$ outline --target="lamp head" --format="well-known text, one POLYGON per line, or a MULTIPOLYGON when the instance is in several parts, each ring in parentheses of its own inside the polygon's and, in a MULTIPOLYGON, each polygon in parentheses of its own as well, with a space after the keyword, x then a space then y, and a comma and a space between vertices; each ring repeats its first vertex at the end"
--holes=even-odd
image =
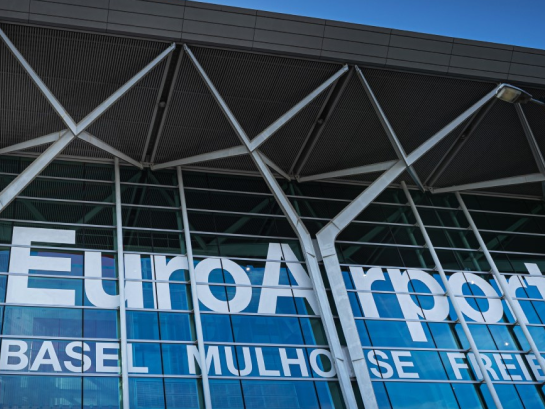
POLYGON ((512 103, 526 103, 532 99, 532 95, 525 91, 521 89, 508 84, 504 84, 496 91, 496 97, 501 100, 505 102, 512 103))

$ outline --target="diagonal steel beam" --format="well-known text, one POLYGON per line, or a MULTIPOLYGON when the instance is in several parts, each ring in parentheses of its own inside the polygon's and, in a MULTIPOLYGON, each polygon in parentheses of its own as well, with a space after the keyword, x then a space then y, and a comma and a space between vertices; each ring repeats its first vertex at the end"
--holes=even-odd
POLYGON ((415 183, 421 191, 425 190, 423 185, 414 169, 408 162, 406 153, 394 130, 381 107, 379 102, 375 95, 361 70, 358 66, 355 66, 356 73, 362 85, 385 132, 398 158, 404 161, 407 171, 415 183))
POLYGON ((14 56, 36 85, 45 97, 48 102, 62 119, 75 136, 86 129, 95 121, 148 73, 176 48, 174 43, 171 45, 113 94, 103 102, 82 120, 76 124, 74 120, 41 79, 4 32, 0 28, 0 37, 14 56))
POLYGON ((312 152, 317 144, 331 117, 343 95, 353 75, 354 69, 350 69, 346 76, 336 84, 325 103, 315 123, 309 132, 302 145, 290 170, 290 174, 300 175, 312 152))
MULTIPOLYGON (((288 122, 316 98, 321 93, 341 77, 348 70, 348 66, 345 65, 333 75, 284 114, 249 142, 249 150, 254 151, 288 122)), ((195 60, 198 65, 197 69, 200 71, 204 71, 187 45, 184 44, 184 51, 190 55, 193 63, 195 60)), ((224 107, 221 107, 223 112, 224 107)))
POLYGON ((146 156, 151 138, 155 123, 159 110, 159 108, 164 107, 161 103, 162 94, 163 94, 169 71, 171 64, 171 60, 174 53, 168 55, 167 59, 163 73, 157 97, 155 102, 153 111, 148 132, 142 153, 141 162, 143 162, 146 160, 146 156))
POLYGON ((343 67, 294 106, 254 138, 251 141, 249 147, 250 151, 254 151, 295 116, 316 98, 325 90, 342 76, 346 72, 348 71, 348 66, 344 65, 343 67))
POLYGON ((469 223, 470 228, 478 242, 480 249, 484 254, 489 266, 498 286, 501 290, 502 298, 509 307, 515 319, 515 323, 518 325, 525 337, 541 369, 545 374, 545 360, 542 356, 540 351, 527 327, 527 319, 518 301, 514 302, 506 277, 500 273, 498 268, 485 243, 476 225, 459 192, 456 192, 455 195, 466 218, 469 223))
POLYGON ((19 143, 0 149, 0 154, 5 154, 14 152, 54 142, 55 142, 68 130, 61 130, 63 131, 53 133, 35 138, 34 139, 19 143))
POLYGON ((516 111, 527 139, 533 156, 540 173, 545 176, 545 161, 526 116, 520 103, 515 104, 516 111))
POLYGON ((430 189, 432 193, 436 194, 469 190, 483 189, 487 188, 498 187, 522 184, 528 183, 543 182, 545 181, 545 176, 539 172, 535 174, 523 175, 479 182, 472 183, 442 188, 430 189))
POLYGON ((347 290, 343 282, 341 269, 335 246, 336 237, 381 193, 407 169, 407 167, 412 165, 468 118, 495 96, 496 92, 502 86, 498 87, 487 94, 471 107, 422 144, 404 159, 400 159, 360 194, 319 231, 316 236, 328 279, 330 283, 333 297, 338 310, 343 312, 338 316, 347 342, 349 355, 355 369, 367 361, 361 347, 361 343, 349 299, 347 290))
POLYGON ((407 156, 407 160, 410 166, 419 159, 445 137, 453 131, 476 112, 490 100, 496 96, 498 90, 502 89, 506 84, 500 84, 488 93, 477 102, 461 114, 442 129, 422 144, 407 156))
MULTIPOLYGON (((539 171, 543 175, 545 175, 545 162, 540 148, 534 136, 533 132, 522 107, 520 103, 515 104, 515 106, 517 113, 527 139, 535 161, 539 171)), ((545 183, 542 181, 542 194, 545 198, 545 183)))
POLYGON ((248 153, 247 147, 243 146, 237 146, 233 147, 219 150, 189 157, 177 160, 167 162, 159 164, 154 164, 149 167, 153 170, 157 170, 172 167, 188 165, 193 164, 219 159, 238 156, 243 155, 248 153))
POLYGON ((300 182, 305 182, 333 178, 365 174, 387 170, 393 166, 397 161, 393 160, 379 163, 351 168, 335 171, 312 175, 300 177, 297 180, 300 182))
POLYGON ((18 194, 27 186, 32 182, 34 178, 44 170, 62 151, 75 137, 71 131, 66 131, 59 139, 50 146, 37 158, 4 189, 0 194, 0 212, 13 201, 18 194))
POLYGON ((181 65, 183 58, 184 54, 184 50, 181 50, 176 65, 175 70, 173 74, 171 86, 170 86, 165 104, 164 110, 162 114, 161 118, 157 132, 154 145, 150 159, 150 163, 154 163, 156 156, 158 148, 162 135, 166 121, 168 112, 171 105, 171 102, 177 82, 181 65))
POLYGON ((462 130, 459 135, 442 157, 426 179, 425 184, 428 186, 433 186, 439 178, 456 157, 464 145, 469 139, 498 100, 493 98, 487 105, 477 112, 473 116, 462 130))
POLYGON ((154 68, 175 49, 175 43, 172 43, 169 47, 162 52, 153 60, 148 64, 128 81, 90 113, 77 124, 77 131, 74 133, 77 135, 86 129, 123 96, 149 73, 154 68))
POLYGON ((199 287, 197 284, 197 280, 194 269, 195 264, 194 262, 192 245, 190 231, 190 225, 188 219, 187 205, 185 195, 181 166, 176 168, 177 173, 178 185, 180 199, 182 219, 186 252, 188 263, 188 268, 190 279, 190 286, 192 299, 195 300, 193 304, 193 314, 195 322, 195 328, 197 344, 199 351, 201 365, 201 372, 203 393, 206 409, 212 409, 212 403, 208 375, 207 371, 205 347, 203 332, 203 327, 201 319, 201 314, 199 302, 199 287))
POLYGON ((77 134, 77 125, 73 119, 37 74, 0 27, 0 37, 23 68, 45 97, 49 104, 50 104, 73 134, 77 134))
MULTIPOLYGON (((0 37, 45 97, 48 102, 62 119, 69 129, 37 158, 0 193, 0 212, 14 200, 24 188, 34 180, 63 150, 70 143, 78 136, 87 141, 111 153, 113 148, 89 134, 81 136, 83 132, 155 67, 168 55, 175 49, 174 43, 164 51, 77 124, 51 92, 1 29, 0 30, 0 37)), ((124 321, 125 317, 124 302, 120 304, 122 360, 121 358, 123 393, 123 405, 124 409, 129 409, 128 379, 126 345, 126 333, 123 339, 123 333, 126 329, 124 321)), ((122 240, 120 217, 121 219, 119 192, 119 164, 118 157, 121 153, 126 161, 128 157, 130 163, 135 164, 133 160, 115 149, 117 154, 115 158, 116 184, 116 200, 118 240, 118 249, 121 255, 118 259, 120 269, 118 271, 119 280, 123 283, 123 262, 122 249, 119 245, 122 240)), ((119 290, 120 299, 124 299, 123 290, 124 286, 120 285, 119 290)))
MULTIPOLYGON (((72 135, 76 137, 80 135, 113 105, 140 81, 165 58, 170 55, 176 46, 174 42, 149 63, 128 81, 84 118, 77 124, 62 105, 56 98, 4 32, 0 28, 0 37, 20 64, 40 90, 50 104, 70 130, 72 135)), ((100 148, 110 146, 94 137, 91 143, 100 148)), ((124 155, 123 160, 127 160, 128 156, 124 155)), ((131 160, 128 163, 135 164, 135 161, 131 160)), ((114 149, 110 147, 109 154, 114 149)), ((120 157, 118 154, 114 156, 120 157)), ((134 165, 140 167, 142 165, 134 165)))
POLYGON ((444 270, 442 264, 430 238, 412 197, 404 181, 401 184, 412 211, 425 242, 425 244, 435 264, 435 269, 439 274, 442 283, 445 290, 445 294, 456 314, 456 317, 469 344, 469 350, 474 354, 479 368, 482 374, 483 379, 488 389, 494 403, 497 409, 502 409, 503 407, 499 397, 481 357, 481 353, 470 330, 465 317, 462 312, 456 294, 451 287, 450 283, 444 270))
MULTIPOLYGON (((275 178, 259 151, 251 149, 251 141, 236 118, 202 67, 189 48, 184 45, 187 54, 233 129, 246 148, 272 193, 297 234, 304 251, 305 259, 309 273, 318 301, 319 311, 332 352, 333 364, 337 372, 342 393, 348 409, 357 408, 357 404, 351 383, 348 369, 344 356, 321 274, 311 237, 292 205, 275 178)), ((362 391, 362 398, 368 409, 374 409, 378 408, 369 374, 366 369, 367 380, 362 391)), ((356 371, 356 376, 366 375, 356 371)), ((362 364, 366 367, 366 363, 362 360, 362 364)))
POLYGON ((289 181, 291 181, 292 180, 290 176, 285 172, 276 164, 260 151, 259 151, 262 157, 264 162, 272 169, 289 181))
POLYGON ((109 153, 114 156, 127 162, 138 168, 143 169, 143 165, 139 162, 106 143, 85 131, 78 135, 77 134, 77 138, 82 140, 104 151, 109 153))

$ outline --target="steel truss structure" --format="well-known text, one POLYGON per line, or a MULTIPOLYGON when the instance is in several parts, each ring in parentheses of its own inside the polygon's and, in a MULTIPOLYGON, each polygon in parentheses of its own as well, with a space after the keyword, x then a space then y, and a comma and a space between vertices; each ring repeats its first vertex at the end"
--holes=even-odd
MULTIPOLYGON (((485 116, 494 103, 505 103, 496 99, 501 91, 510 85, 499 84, 411 152, 406 152, 363 72, 357 65, 352 71, 345 65, 256 136, 251 139, 189 46, 184 44, 176 63, 175 78, 178 73, 182 59, 189 58, 242 145, 161 163, 154 163, 164 123, 164 116, 154 146, 150 164, 144 163, 145 155, 138 161, 89 133, 87 129, 151 71, 174 52, 176 44, 170 45, 120 88, 77 124, 1 29, 0 37, 63 122, 67 128, 31 140, 0 149, 0 154, 12 153, 33 147, 52 144, 0 193, 0 211, 10 204, 70 143, 77 139, 83 140, 115 157, 115 197, 120 299, 124 299, 124 274, 119 159, 141 169, 149 165, 152 170, 176 167, 183 220, 183 229, 186 239, 192 295, 198 299, 193 267, 193 260, 182 177, 182 166, 245 155, 250 157, 295 231, 305 254, 305 260, 318 301, 320 315, 324 325, 346 405, 350 408, 357 408, 357 400, 351 384, 350 373, 354 373, 362 400, 367 409, 378 409, 377 402, 345 286, 341 279, 341 268, 335 245, 338 235, 370 204, 406 171, 419 189, 428 189, 417 175, 414 165, 423 156, 463 125, 464 141, 485 116), (338 100, 344 91, 349 77, 357 76, 398 159, 362 166, 305 176, 290 174, 277 165, 262 152, 261 148, 291 120, 323 93, 333 87, 339 87, 334 99, 338 100), (378 178, 319 231, 313 239, 272 171, 289 180, 294 177, 301 182, 383 172, 378 178), (320 261, 324 265, 337 309, 347 343, 346 354, 341 344, 320 270, 320 261), (317 241, 319 252, 314 248, 317 241)), ((545 181, 545 161, 522 107, 516 103, 517 112, 540 173, 442 188, 429 189, 436 193, 455 191, 460 204, 503 292, 503 298, 512 310, 544 372, 545 364, 520 314, 519 307, 507 290, 505 279, 498 271, 459 193, 466 190, 545 181)), ((480 359, 480 354, 449 285, 443 268, 404 181, 403 189, 446 289, 446 294, 452 302, 460 323, 480 366, 486 385, 498 409, 502 406, 491 380, 480 359)), ((125 303, 120 302, 123 403, 125 409, 129 408, 125 303)), ((200 360, 205 363, 204 346, 198 303, 194 304, 200 360)), ((207 372, 202 370, 203 389, 206 408, 212 408, 207 372)), ((445 167, 453 159, 445 155, 436 165, 432 180, 436 180, 445 167)), ((300 151, 292 168, 300 171, 309 153, 300 151)), ((453 156, 459 151, 457 138, 447 153, 453 156)), ((334 100, 325 119, 330 116, 336 104, 334 100)), ((167 108, 172 97, 172 88, 168 93, 167 108)), ((321 131, 317 129, 313 133, 316 138, 321 131)))

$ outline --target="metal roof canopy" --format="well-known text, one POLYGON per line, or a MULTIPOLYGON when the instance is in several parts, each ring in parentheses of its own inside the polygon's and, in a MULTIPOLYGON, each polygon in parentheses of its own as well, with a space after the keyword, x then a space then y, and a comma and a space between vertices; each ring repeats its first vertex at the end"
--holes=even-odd
MULTIPOLYGON (((137 167, 149 166, 153 169, 177 166, 232 172, 258 173, 221 106, 216 101, 191 60, 198 61, 250 140, 250 151, 258 149, 267 164, 278 176, 302 181, 331 180, 371 183, 398 159, 405 160, 419 146, 496 86, 497 82, 359 66, 238 50, 176 45, 158 41, 1 23, 0 60, 0 153, 37 155, 45 151, 48 143, 59 146, 53 157, 111 161, 114 156, 137 167)), ((406 180, 408 184, 435 192, 475 189, 503 192, 501 187, 545 181, 543 104, 511 104, 495 99, 450 133, 395 182, 406 180)), ((545 90, 518 85, 537 97, 545 94, 545 90)), ((526 189, 521 185, 521 195, 543 194, 541 189, 526 189)))

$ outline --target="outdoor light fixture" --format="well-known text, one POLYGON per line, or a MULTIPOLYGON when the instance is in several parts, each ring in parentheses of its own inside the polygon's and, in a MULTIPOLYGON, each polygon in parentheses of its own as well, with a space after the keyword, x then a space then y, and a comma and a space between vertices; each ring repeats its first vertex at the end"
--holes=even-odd
POLYGON ((525 91, 519 88, 509 85, 505 84, 497 91, 496 96, 497 98, 503 101, 511 103, 525 103, 532 100, 532 95, 525 91))

